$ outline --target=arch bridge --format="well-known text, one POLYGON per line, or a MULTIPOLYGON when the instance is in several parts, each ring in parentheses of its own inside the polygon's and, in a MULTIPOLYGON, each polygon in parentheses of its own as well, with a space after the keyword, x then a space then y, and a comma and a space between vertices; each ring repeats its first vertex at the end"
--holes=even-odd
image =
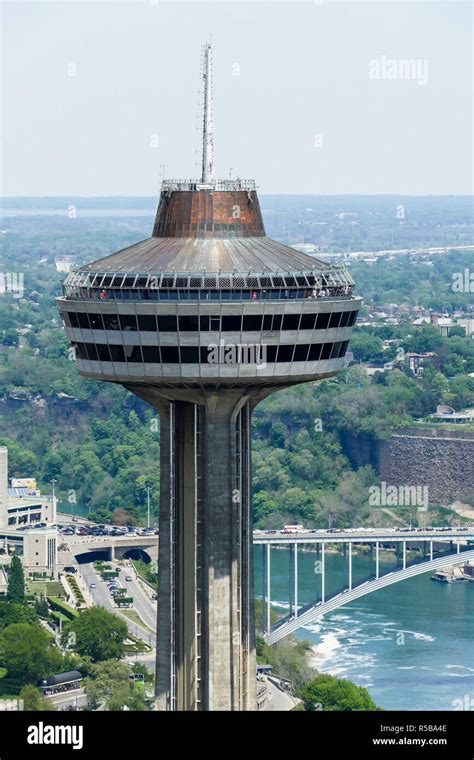
POLYGON ((262 571, 264 610, 264 638, 267 644, 272 644, 303 627, 317 620, 329 612, 385 587, 446 566, 474 560, 474 527, 465 528, 413 530, 381 530, 366 532, 346 530, 341 532, 319 531, 289 534, 280 532, 254 534, 254 545, 262 546, 262 571), (288 614, 271 626, 271 548, 276 546, 289 548, 290 605, 288 614), (298 567, 299 551, 311 545, 316 551, 315 571, 320 578, 314 600, 304 605, 298 604, 298 567), (336 593, 328 593, 328 576, 327 561, 328 545, 343 545, 343 555, 347 565, 347 582, 336 593), (369 577, 359 582, 354 582, 353 557, 357 548, 364 545, 369 547, 373 570, 369 577), (389 547, 396 552, 396 567, 385 572, 381 565, 380 551, 389 547), (410 555, 413 549, 417 550, 415 556, 410 555))

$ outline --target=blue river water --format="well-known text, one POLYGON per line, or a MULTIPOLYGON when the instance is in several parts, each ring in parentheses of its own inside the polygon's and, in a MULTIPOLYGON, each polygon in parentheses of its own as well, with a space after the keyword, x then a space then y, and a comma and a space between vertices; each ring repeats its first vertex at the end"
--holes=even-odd
MULTIPOLYGON (((367 688, 377 705, 388 710, 434 710, 474 709, 474 582, 461 581, 451 584, 436 583, 426 574, 395 584, 338 609, 308 627, 299 630, 297 636, 310 642, 313 650, 312 663, 317 670, 351 680, 367 688)), ((271 593, 273 609, 280 615, 286 614, 289 601, 289 550, 272 550, 271 593)), ((314 573, 315 553, 299 551, 298 602, 303 604, 314 599, 320 589, 320 576, 314 573)), ((341 555, 326 555, 326 570, 329 583, 328 593, 343 587, 348 565, 341 555)), ((354 583, 367 578, 371 569, 369 556, 354 556, 354 583)), ((255 592, 257 597, 262 597, 262 547, 255 547, 255 592)), ((382 566, 387 570, 393 567, 395 558, 385 554, 382 566)))

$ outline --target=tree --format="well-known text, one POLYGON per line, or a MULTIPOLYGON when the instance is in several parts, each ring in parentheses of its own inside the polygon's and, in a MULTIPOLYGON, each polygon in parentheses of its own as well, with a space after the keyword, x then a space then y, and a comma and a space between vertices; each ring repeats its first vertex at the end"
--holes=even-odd
POLYGON ((132 672, 129 666, 124 663, 113 660, 107 660, 93 665, 90 677, 85 680, 85 690, 89 706, 94 709, 105 703, 108 710, 121 710, 125 705, 131 710, 145 710, 146 706, 140 693, 134 690, 129 678, 132 672))
POLYGON ((356 331, 352 337, 350 347, 356 360, 367 362, 380 362, 385 361, 385 356, 383 350, 383 344, 380 338, 364 331, 356 331))
POLYGON ((9 570, 7 594, 7 600, 10 601, 20 603, 24 601, 25 593, 25 585, 23 569, 21 561, 16 555, 12 559, 9 570))
POLYGON ((369 693, 364 687, 358 686, 348 680, 338 679, 329 675, 321 674, 302 689, 300 694, 306 711, 374 711, 378 710, 369 693))
POLYGON ((41 678, 62 671, 63 659, 59 651, 55 646, 53 638, 39 624, 15 623, 4 629, 0 635, 0 661, 7 670, 8 676, 19 680, 22 684, 35 683, 41 678))
POLYGON ((29 683, 21 689, 19 696, 22 701, 23 699, 23 709, 26 711, 53 711, 56 709, 53 703, 42 695, 39 689, 29 683))
POLYGON ((119 659, 124 655, 124 641, 127 637, 128 631, 126 623, 113 614, 99 607, 93 607, 84 611, 73 621, 67 627, 64 634, 66 638, 70 632, 74 632, 76 637, 74 649, 79 655, 91 657, 92 662, 99 662, 104 660, 119 659))
POLYGON ((37 615, 33 609, 25 604, 3 601, 0 604, 0 631, 15 623, 27 623, 31 624, 37 622, 37 615))
POLYGON ((114 509, 111 519, 112 524, 121 526, 128 525, 137 525, 137 520, 125 510, 120 508, 114 509))

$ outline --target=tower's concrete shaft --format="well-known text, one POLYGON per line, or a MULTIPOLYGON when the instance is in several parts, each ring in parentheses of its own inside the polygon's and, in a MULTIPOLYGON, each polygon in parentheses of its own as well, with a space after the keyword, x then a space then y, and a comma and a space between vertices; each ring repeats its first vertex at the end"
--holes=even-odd
POLYGON ((254 623, 254 608, 252 588, 252 530, 250 480, 250 421, 252 402, 240 392, 207 395, 204 404, 151 399, 148 393, 143 394, 158 408, 161 420, 160 550, 159 557, 157 689, 158 709, 251 710, 256 706, 254 623))

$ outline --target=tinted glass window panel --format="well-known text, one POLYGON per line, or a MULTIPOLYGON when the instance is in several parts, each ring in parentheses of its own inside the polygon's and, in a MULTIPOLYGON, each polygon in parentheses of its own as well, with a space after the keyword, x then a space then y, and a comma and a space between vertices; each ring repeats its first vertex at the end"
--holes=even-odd
POLYGON ((330 358, 333 343, 325 343, 322 350, 321 355, 321 360, 325 360, 330 358))
POLYGON ((90 329, 90 326, 88 316, 86 313, 78 313, 77 317, 78 317, 79 326, 84 329, 90 329))
POLYGON ((247 315, 243 317, 243 331, 261 331, 262 327, 262 315, 247 315))
POLYGON ((265 315, 263 319, 263 330, 271 331, 272 329, 272 315, 265 315))
POLYGON ((144 331, 152 332, 156 332, 157 328, 156 318, 155 315, 139 315, 137 316, 139 330, 144 331))
POLYGON ((222 330, 232 332, 240 332, 242 328, 242 319, 240 315, 238 316, 222 316, 222 330))
POLYGON ((176 316, 170 316, 157 316, 158 322, 158 330, 164 332, 177 332, 177 320, 176 316))
POLYGON ((181 359, 181 363, 199 363, 200 355, 199 347, 195 346, 189 347, 190 346, 184 347, 182 346, 180 349, 181 359))
POLYGON ((137 331, 138 328, 137 325, 136 315, 119 315, 120 323, 122 331, 137 331))
POLYGON ((98 357, 100 361, 111 361, 110 357, 109 348, 107 344, 97 344, 98 357))
POLYGON ((339 353, 341 345, 341 342, 335 342, 333 345, 332 351, 330 357, 332 359, 338 358, 339 353))
POLYGON ((113 314, 104 314, 103 316, 104 328, 107 330, 119 330, 120 328, 118 316, 113 314))
POLYGON ((117 362, 125 362, 125 356, 123 347, 118 345, 109 346, 111 358, 112 361, 117 362))
POLYGON ((347 311, 346 311, 342 313, 341 320, 339 326, 343 327, 347 326, 349 321, 351 312, 347 311))
POLYGON ((220 331, 220 316, 212 316, 211 314, 210 319, 210 331, 220 331))
POLYGON ((135 346, 125 346, 125 352, 127 361, 132 362, 137 362, 142 363, 142 358, 141 347, 137 345, 135 346))
POLYGON ((300 328, 301 330, 306 329, 313 330, 314 328, 317 314, 303 314, 301 317, 300 328))
POLYGON ((317 329, 325 329, 327 328, 329 323, 330 315, 325 313, 321 313, 317 315, 316 328, 317 329))
POLYGON ((267 345, 266 348, 266 361, 270 363, 274 363, 276 360, 277 352, 277 348, 279 347, 272 345, 267 345))
POLYGON ((344 357, 346 353, 349 342, 350 341, 343 341, 345 342, 341 342, 339 351, 338 358, 344 357))
POLYGON ((359 311, 355 310, 350 313, 349 326, 353 326, 356 320, 358 312, 359 311))
POLYGON ((297 330, 299 326, 300 315, 285 315, 283 318, 283 323, 282 330, 297 330))
POLYGON ((77 357, 84 360, 88 358, 87 353, 85 348, 85 344, 81 343, 77 343, 75 347, 77 357))
POLYGON ((98 356, 97 352, 96 345, 91 343, 86 343, 85 346, 89 360, 93 361, 97 361, 98 360, 98 356))
POLYGON ((291 362, 293 354, 294 346, 290 345, 279 345, 278 350, 277 362, 291 362))
POLYGON ((314 344, 310 346, 310 348, 308 358, 309 361, 318 361, 320 358, 322 348, 322 344, 314 344))
POLYGON ((91 329, 100 330, 104 329, 103 323, 102 316, 101 314, 89 314, 89 320, 91 329))
POLYGON ((307 345, 297 345, 296 347, 295 345, 295 350, 294 354, 293 361, 306 361, 308 353, 309 346, 307 345))
POLYGON ((198 317, 194 315, 187 316, 181 316, 178 318, 179 324, 179 331, 190 331, 194 332, 199 330, 199 324, 198 317))
POLYGON ((331 315, 329 325, 330 328, 338 328, 341 317, 341 312, 333 312, 331 315))
POLYGON ((209 328, 210 320, 208 315, 204 315, 200 317, 200 330, 203 331, 209 331, 209 328))
POLYGON ((73 312, 67 312, 68 315, 71 327, 76 328, 79 326, 78 317, 77 319, 77 314, 73 312))
POLYGON ((273 321, 272 330, 275 331, 281 330, 282 320, 282 315, 277 314, 273 316, 273 321))
POLYGON ((142 349, 143 354, 144 362, 149 363, 161 363, 160 355, 160 351, 159 347, 151 346, 143 346, 142 349))
POLYGON ((162 363, 179 363, 179 351, 178 347, 163 347, 162 345, 161 350, 162 363))

